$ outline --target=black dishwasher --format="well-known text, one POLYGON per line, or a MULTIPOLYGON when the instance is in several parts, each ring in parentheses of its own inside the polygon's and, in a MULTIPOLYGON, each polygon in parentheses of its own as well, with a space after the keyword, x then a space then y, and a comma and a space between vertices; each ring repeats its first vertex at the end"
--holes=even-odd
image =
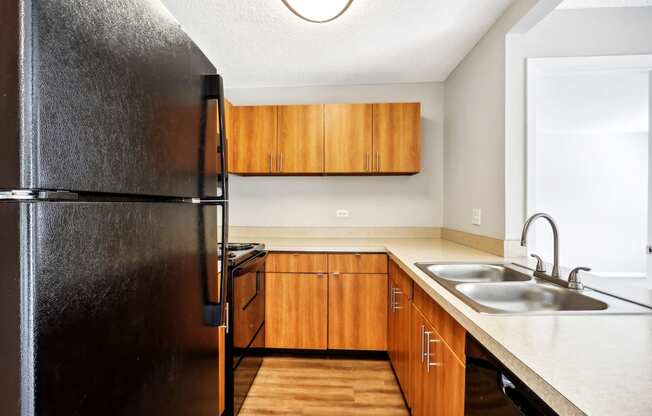
POLYGON ((465 409, 465 416, 557 416, 555 412, 529 388, 512 374, 502 363, 491 354, 473 337, 467 334, 466 343, 465 409))

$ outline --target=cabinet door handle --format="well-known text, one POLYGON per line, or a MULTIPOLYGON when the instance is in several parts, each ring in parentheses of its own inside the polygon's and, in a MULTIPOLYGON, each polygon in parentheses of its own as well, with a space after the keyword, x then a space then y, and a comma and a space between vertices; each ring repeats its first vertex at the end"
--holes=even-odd
POLYGON ((427 351, 426 356, 426 368, 428 373, 430 373, 431 366, 432 367, 437 367, 441 365, 442 364, 437 362, 433 363, 430 361, 431 355, 431 351, 430 347, 432 343, 438 343, 441 341, 437 339, 431 339, 430 337, 432 333, 432 332, 427 331, 426 333, 425 331, 426 337, 426 347, 427 351))
POLYGON ((421 361, 423 364, 425 355, 424 351, 425 333, 425 326, 423 325, 421 325, 421 361))
POLYGON ((395 301, 394 300, 394 296, 395 296, 393 284, 391 280, 390 281, 390 303, 389 301, 390 310, 393 314, 394 310, 394 305, 395 301))
POLYGON ((333 272, 331 273, 333 277, 338 277, 340 276, 340 272, 333 272))
POLYGON ((395 288, 393 289, 394 295, 394 299, 393 310, 403 309, 402 308, 400 305, 399 301, 397 301, 397 295, 402 295, 403 293, 399 288, 395 288))

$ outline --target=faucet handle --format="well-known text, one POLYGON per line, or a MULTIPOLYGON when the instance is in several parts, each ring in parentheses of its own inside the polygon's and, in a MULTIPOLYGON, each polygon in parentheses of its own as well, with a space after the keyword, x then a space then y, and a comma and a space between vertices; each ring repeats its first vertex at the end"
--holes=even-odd
POLYGON ((537 260, 536 271, 537 272, 541 272, 545 273, 546 271, 543 260, 539 256, 535 254, 533 254, 529 255, 537 260))
POLYGON ((592 268, 584 267, 577 267, 572 269, 569 275, 568 280, 568 288, 578 290, 583 290, 584 286, 580 279, 579 274, 580 271, 590 272, 592 268))

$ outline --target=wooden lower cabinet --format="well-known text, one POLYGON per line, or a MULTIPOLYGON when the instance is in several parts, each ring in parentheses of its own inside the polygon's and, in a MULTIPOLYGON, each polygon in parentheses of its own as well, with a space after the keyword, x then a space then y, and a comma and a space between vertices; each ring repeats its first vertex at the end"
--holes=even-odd
POLYGON ((409 366, 410 328, 410 310, 409 293, 396 282, 394 274, 390 274, 389 283, 388 325, 388 351, 392 365, 394 369, 405 398, 409 401, 411 385, 409 366))
POLYGON ((328 349, 359 350, 387 350, 387 274, 350 274, 330 273, 328 280, 329 284, 328 331, 328 349))
POLYGON ((414 304, 412 304, 411 312, 410 369, 412 386, 411 399, 412 416, 462 416, 464 412, 464 386, 465 368, 447 344, 414 304))
POLYGON ((424 340, 423 336, 427 323, 413 303, 410 307, 410 343, 409 364, 408 364, 412 389, 410 391, 408 400, 411 407, 411 414, 414 416, 426 414, 423 409, 424 374, 422 370, 424 365, 424 340))
POLYGON ((328 332, 328 274, 276 273, 267 273, 265 281, 266 289, 266 316, 265 320, 266 334, 265 340, 267 348, 312 349, 326 349, 328 332))

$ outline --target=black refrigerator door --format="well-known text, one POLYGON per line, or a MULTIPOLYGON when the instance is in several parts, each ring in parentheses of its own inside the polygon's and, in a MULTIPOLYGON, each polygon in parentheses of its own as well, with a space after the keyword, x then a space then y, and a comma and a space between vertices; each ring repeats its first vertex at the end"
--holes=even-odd
POLYGON ((0 275, 0 398, 1 408, 0 412, 4 415, 20 415, 21 403, 21 359, 23 355, 21 349, 21 311, 20 250, 21 244, 20 205, 13 203, 0 203, 0 275))
POLYGON ((24 141, 23 183, 16 187, 181 197, 222 198, 218 177, 219 158, 217 105, 206 97, 204 74, 215 74, 215 68, 186 34, 165 7, 158 0, 49 0, 23 1, 28 9, 24 16, 29 47, 26 51, 25 83, 33 92, 25 95, 26 110, 31 118, 31 132, 24 141))
POLYGON ((216 415, 218 407, 218 361, 217 328, 205 325, 205 299, 217 300, 219 223, 222 207, 190 204, 140 203, 35 203, 24 205, 33 236, 31 252, 33 298, 34 376, 35 414, 59 416, 82 415, 158 415, 167 416, 190 415, 216 415))

